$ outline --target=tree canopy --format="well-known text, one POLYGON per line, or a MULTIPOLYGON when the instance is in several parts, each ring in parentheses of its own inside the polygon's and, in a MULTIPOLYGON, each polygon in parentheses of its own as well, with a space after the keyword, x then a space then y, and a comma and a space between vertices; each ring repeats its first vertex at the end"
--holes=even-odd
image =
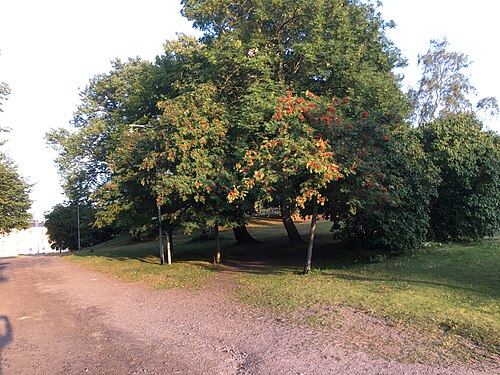
POLYGON ((27 212, 31 206, 31 202, 29 195, 31 187, 19 174, 16 167, 11 160, 2 153, 0 153, 0 234, 8 233, 13 229, 23 229, 28 228, 31 220, 31 215, 27 212))
MULTIPOLYGON (((28 212, 31 206, 31 201, 29 197, 31 186, 17 171, 17 166, 4 153, 0 151, 0 234, 8 233, 13 229, 23 229, 28 228, 31 220, 31 216, 28 212)), ((0 82, 0 112, 3 112, 2 103, 10 93, 10 87, 4 82, 0 82)), ((0 126, 0 134, 8 130, 0 126)), ((0 146, 4 144, 4 140, 0 138, 0 146)))
MULTIPOLYGON (((164 44, 164 53, 152 62, 135 59, 114 61, 111 72, 95 76, 81 95, 81 103, 74 116, 71 130, 59 129, 51 131, 46 138, 59 154, 58 161, 69 206, 80 201, 95 210, 94 225, 116 226, 138 237, 160 223, 167 226, 170 239, 173 228, 212 227, 216 236, 220 225, 244 230, 247 218, 265 208, 278 208, 291 242, 302 240, 293 224, 292 213, 313 217, 306 273, 310 266, 315 219, 320 216, 332 222, 332 235, 350 246, 392 251, 414 248, 423 242, 429 233, 443 232, 432 215, 441 210, 439 201, 450 194, 442 181, 451 180, 463 191, 472 177, 455 176, 457 165, 451 155, 461 155, 442 127, 462 129, 470 154, 462 155, 482 192, 463 199, 479 202, 467 217, 481 224, 487 231, 461 229, 458 236, 446 234, 447 238, 462 238, 490 233, 499 226, 494 198, 496 182, 492 169, 497 164, 485 156, 486 151, 496 158, 497 138, 478 129, 469 96, 474 90, 463 70, 470 64, 465 55, 446 51, 447 42, 431 41, 431 49, 419 59, 424 72, 418 88, 405 95, 394 70, 407 63, 385 33, 394 23, 384 21, 373 2, 337 0, 267 0, 230 2, 226 0, 182 0, 182 12, 203 34, 199 40, 182 34, 164 44), (419 129, 412 128, 407 120, 413 103, 419 129), (477 207, 488 202, 494 211, 478 213, 477 207)), ((496 98, 480 99, 476 109, 495 110, 496 98)), ((215 261, 220 261, 220 248, 216 243, 215 261)), ((458 220, 449 226, 458 229, 458 220)))
MULTIPOLYGON (((418 58, 418 63, 422 68, 422 76, 418 83, 417 88, 410 90, 409 94, 414 106, 413 118, 416 124, 420 126, 451 114, 463 112, 471 112, 475 109, 471 100, 473 96, 477 95, 477 91, 471 82, 466 71, 471 62, 466 54, 448 50, 449 44, 446 38, 442 40, 431 40, 429 50, 418 58)), ((496 98, 492 97, 479 99, 476 105, 477 109, 494 115, 498 113, 498 104, 496 98)))

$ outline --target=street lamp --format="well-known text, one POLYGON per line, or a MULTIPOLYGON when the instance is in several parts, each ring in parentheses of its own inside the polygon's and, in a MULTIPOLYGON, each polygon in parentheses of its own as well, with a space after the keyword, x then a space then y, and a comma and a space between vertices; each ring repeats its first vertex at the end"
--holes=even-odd
POLYGON ((79 199, 77 202, 77 235, 78 249, 80 252, 81 248, 81 240, 80 223, 80 216, 79 199))
MULTIPOLYGON (((162 217, 161 210, 161 205, 157 203, 158 229, 159 227, 159 247, 160 263, 162 266, 165 262, 163 242, 162 220, 161 215, 162 217)), ((137 128, 152 129, 152 127, 144 125, 130 124, 130 131, 133 132, 133 128, 137 128)), ((168 264, 171 265, 171 259, 170 248, 167 255, 168 260, 168 264)), ((155 173, 158 177, 158 167, 159 166, 155 165, 155 173)), ((158 147, 155 140, 154 145, 155 152, 158 147)))

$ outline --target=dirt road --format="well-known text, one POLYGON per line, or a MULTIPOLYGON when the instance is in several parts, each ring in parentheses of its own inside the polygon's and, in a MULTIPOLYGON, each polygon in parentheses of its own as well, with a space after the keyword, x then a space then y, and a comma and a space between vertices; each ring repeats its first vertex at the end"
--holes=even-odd
MULTIPOLYGON (((214 285, 197 292, 179 291, 151 291, 140 286, 122 283, 101 274, 93 273, 56 257, 20 257, 0 260, 0 375, 40 374, 278 374, 489 374, 500 373, 500 367, 492 359, 466 365, 434 366, 400 362, 359 349, 353 349, 345 332, 326 332, 288 323, 262 311, 258 311, 231 301, 214 285)), ((377 322, 371 322, 366 326, 366 330, 374 330, 374 335, 383 335, 389 327, 377 322)), ((411 333, 398 332, 398 336, 406 335, 411 342, 411 333)))

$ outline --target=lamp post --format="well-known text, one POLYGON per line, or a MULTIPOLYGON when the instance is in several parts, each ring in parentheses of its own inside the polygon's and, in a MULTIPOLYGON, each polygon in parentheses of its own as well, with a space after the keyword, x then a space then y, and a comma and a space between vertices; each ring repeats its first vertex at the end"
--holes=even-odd
POLYGON ((77 200, 77 240, 78 248, 79 252, 81 249, 81 240, 80 223, 80 213, 79 204, 79 200, 77 200))
MULTIPOLYGON (((158 228, 159 234, 159 251, 160 263, 161 265, 165 264, 165 260, 163 242, 162 217, 161 210, 161 205, 157 203, 158 228)), ((130 124, 129 126, 132 132, 134 128, 152 129, 151 127, 144 125, 130 124)), ((168 259, 168 264, 171 265, 171 258, 169 250, 168 259)), ((159 166, 155 165, 155 173, 158 177, 158 167, 159 166)), ((155 152, 157 148, 156 140, 154 146, 155 152)))

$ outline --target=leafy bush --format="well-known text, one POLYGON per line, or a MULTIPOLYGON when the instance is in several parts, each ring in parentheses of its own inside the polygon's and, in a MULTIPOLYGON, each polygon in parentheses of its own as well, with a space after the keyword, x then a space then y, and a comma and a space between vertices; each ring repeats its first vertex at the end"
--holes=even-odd
POLYGON ((438 197, 431 203, 431 225, 430 238, 441 241, 458 240, 471 240, 494 234, 500 227, 500 138, 498 134, 482 130, 482 124, 473 113, 453 114, 423 126, 420 131, 424 147, 429 156, 431 162, 439 171, 440 182, 438 188, 438 197))

